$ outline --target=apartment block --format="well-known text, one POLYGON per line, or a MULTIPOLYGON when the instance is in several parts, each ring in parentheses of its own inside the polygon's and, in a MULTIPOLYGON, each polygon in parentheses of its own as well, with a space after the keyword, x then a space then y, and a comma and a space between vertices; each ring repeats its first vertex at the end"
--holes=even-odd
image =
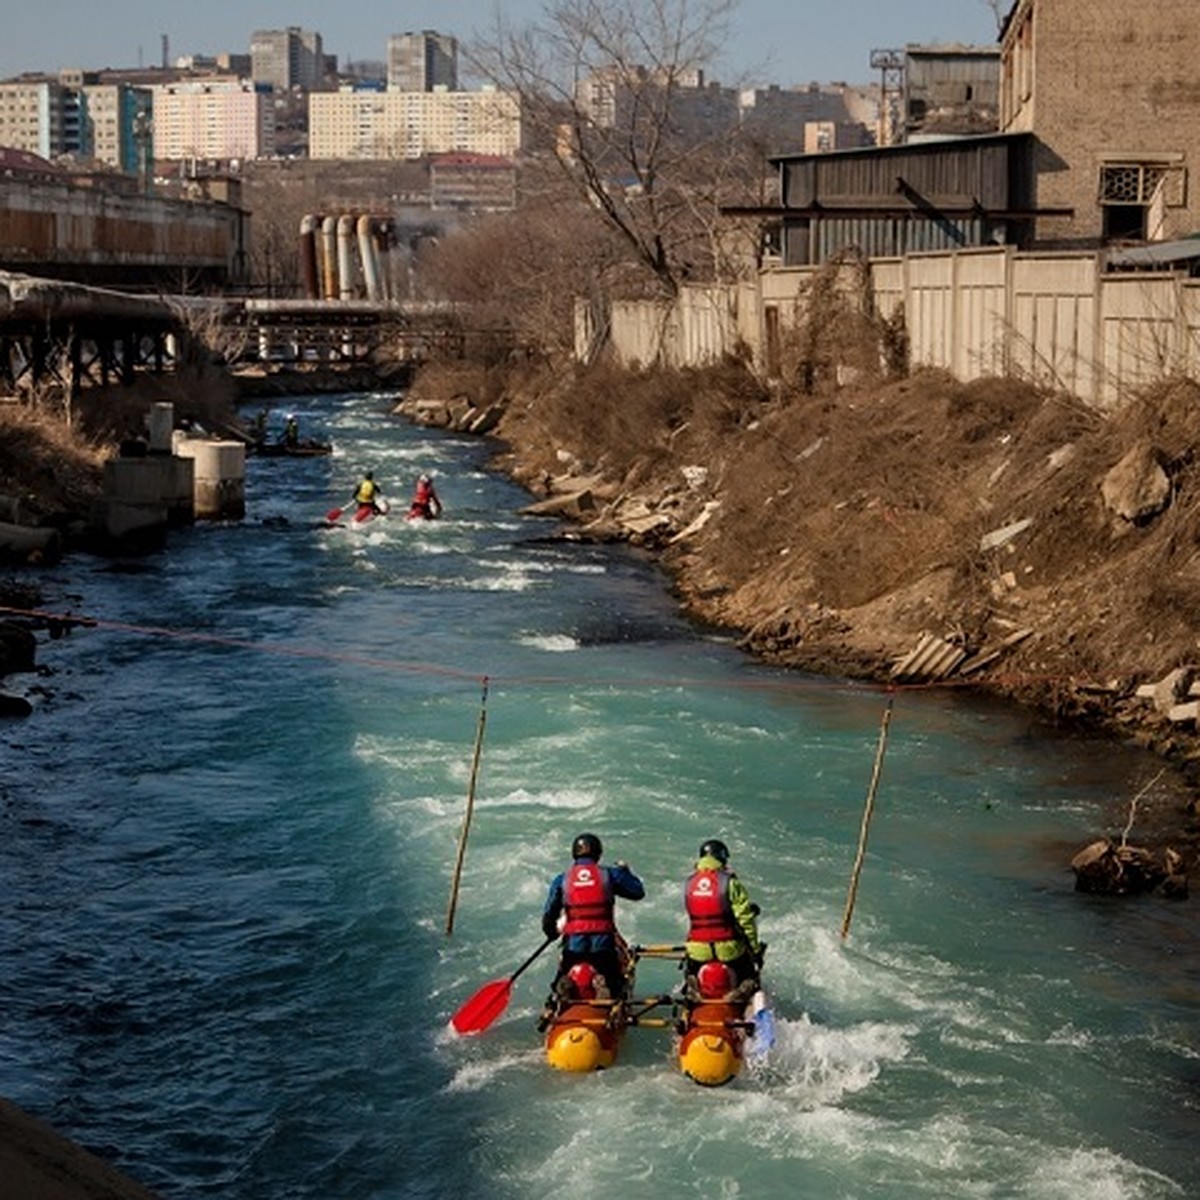
POLYGON ((737 122, 742 131, 760 142, 768 154, 827 151, 872 144, 871 132, 878 120, 878 94, 876 89, 839 84, 811 85, 785 88, 776 86, 759 89, 745 89, 737 93, 737 122))
POLYGON ((264 157, 274 153, 275 129, 273 96, 270 88, 241 81, 207 81, 164 85, 153 89, 154 130, 154 151, 159 160, 214 160, 223 162, 264 157))
POLYGON ((491 90, 472 92, 342 91, 331 93, 315 93, 309 97, 309 157, 315 159, 413 159, 455 152, 509 157, 517 153, 521 144, 520 104, 515 94, 491 90))
POLYGON ((138 172, 142 165, 141 157, 144 142, 147 160, 153 162, 153 93, 151 89, 120 84, 87 84, 81 88, 84 143, 93 159, 130 174, 138 172))
POLYGON ((0 84, 0 145, 33 153, 48 160, 67 152, 65 129, 68 109, 74 107, 72 92, 57 81, 40 80, 27 82, 17 81, 0 84))
POLYGON ((409 32, 391 35, 387 43, 387 85, 389 90, 426 92, 441 88, 451 92, 458 91, 458 73, 457 68, 458 46, 454 37, 427 30, 419 33, 409 32))
POLYGON ((1068 246, 1127 240, 1171 240, 1200 230, 1200 193, 1195 176, 1200 159, 1200 86, 1197 82, 1200 59, 1200 25, 1194 3, 1177 0, 1142 0, 1134 6, 1123 0, 1015 0, 1001 34, 1001 130, 1036 133, 1036 199, 1038 208, 1064 210, 1062 215, 1038 216, 1036 236, 1039 244, 1068 246))

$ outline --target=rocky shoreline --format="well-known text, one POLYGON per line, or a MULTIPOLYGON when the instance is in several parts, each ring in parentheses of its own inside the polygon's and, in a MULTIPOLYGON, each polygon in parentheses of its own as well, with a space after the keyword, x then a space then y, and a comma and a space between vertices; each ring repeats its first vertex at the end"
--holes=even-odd
POLYGON ((530 512, 563 517, 565 537, 626 542, 650 549, 670 572, 682 607, 700 623, 733 631, 748 654, 780 666, 885 685, 967 687, 1024 707, 1042 721, 1115 738, 1152 752, 1153 787, 1101 817, 1098 840, 1075 866, 1080 890, 1124 892, 1160 889, 1179 899, 1200 853, 1195 797, 1200 786, 1200 658, 1188 607, 1163 604, 1180 517, 1191 519, 1189 455, 1195 389, 1168 389, 1121 421, 1103 419, 1064 399, 998 380, 965 386, 938 374, 821 397, 781 400, 738 369, 636 375, 597 370, 566 372, 525 366, 497 371, 446 367, 421 374, 396 411, 417 423, 496 438, 495 465, 534 493, 530 512), (1140 508, 1160 474, 1169 484, 1153 513, 1140 508))

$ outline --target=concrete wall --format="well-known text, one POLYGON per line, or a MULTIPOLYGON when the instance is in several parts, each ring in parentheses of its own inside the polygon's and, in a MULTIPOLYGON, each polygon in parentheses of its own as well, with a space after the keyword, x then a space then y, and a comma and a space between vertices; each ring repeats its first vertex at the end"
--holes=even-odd
MULTIPOLYGON (((1011 375, 1066 392, 1102 410, 1117 406, 1135 389, 1172 374, 1200 378, 1200 282, 1175 273, 1106 273, 1101 256, 1089 252, 1017 253, 1010 246, 871 261, 871 291, 876 313, 890 319, 902 308, 912 365, 944 368, 964 381, 986 376, 1011 375)), ((684 289, 676 303, 622 302, 612 312, 611 344, 620 363, 639 368, 655 363, 677 367, 711 363, 728 354, 747 353, 763 376, 775 374, 772 343, 775 334, 803 320, 806 293, 817 268, 784 268, 764 271, 754 284, 684 289)))

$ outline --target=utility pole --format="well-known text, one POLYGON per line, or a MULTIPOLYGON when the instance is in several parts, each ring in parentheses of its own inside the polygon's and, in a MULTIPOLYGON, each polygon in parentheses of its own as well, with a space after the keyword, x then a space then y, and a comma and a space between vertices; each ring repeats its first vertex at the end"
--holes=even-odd
POLYGON ((904 52, 897 49, 877 49, 871 51, 870 65, 881 72, 879 111, 878 144, 883 147, 900 141, 900 132, 903 128, 900 111, 904 85, 904 52))

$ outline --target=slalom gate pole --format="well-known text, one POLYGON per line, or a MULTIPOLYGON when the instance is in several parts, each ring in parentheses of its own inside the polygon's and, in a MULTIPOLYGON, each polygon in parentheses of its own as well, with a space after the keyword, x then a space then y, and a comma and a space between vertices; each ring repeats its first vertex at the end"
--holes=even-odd
POLYGON ((840 934, 842 939, 846 938, 849 928, 865 853, 868 833, 886 745, 888 729, 895 696, 889 694, 882 720, 873 769, 863 814, 856 856, 853 867, 840 934))
POLYGON ((486 723, 488 680, 485 675, 482 680, 481 703, 468 790, 467 803, 458 845, 454 873, 446 920, 445 932, 448 937, 452 932, 461 876, 470 824, 473 812, 476 784, 486 723))

